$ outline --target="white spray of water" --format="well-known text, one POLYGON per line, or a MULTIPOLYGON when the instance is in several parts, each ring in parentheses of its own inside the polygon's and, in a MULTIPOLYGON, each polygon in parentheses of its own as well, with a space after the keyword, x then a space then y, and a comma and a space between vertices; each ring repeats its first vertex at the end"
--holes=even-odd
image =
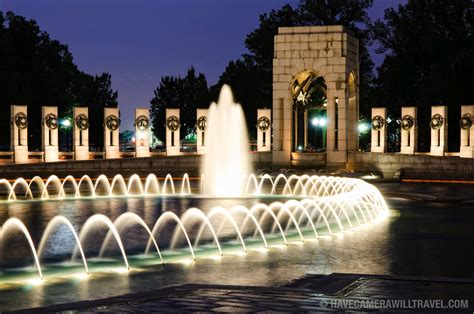
POLYGON ((224 85, 221 90, 217 104, 212 103, 209 109, 207 139, 208 147, 207 154, 204 155, 202 168, 204 177, 203 191, 206 194, 214 196, 236 196, 244 194, 245 183, 251 171, 247 131, 246 124, 242 108, 239 104, 234 103, 232 92, 229 86, 224 85))

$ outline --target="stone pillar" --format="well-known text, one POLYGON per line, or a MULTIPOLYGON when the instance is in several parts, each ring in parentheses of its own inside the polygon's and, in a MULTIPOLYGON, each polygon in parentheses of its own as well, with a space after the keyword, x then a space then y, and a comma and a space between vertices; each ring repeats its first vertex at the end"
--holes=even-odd
POLYGON ((89 160, 89 130, 88 107, 74 107, 73 114, 74 119, 73 122, 73 147, 75 155, 75 160, 89 160))
POLYGON ((447 121, 447 117, 448 111, 446 106, 432 106, 432 115, 430 124, 431 132, 431 145, 430 154, 437 156, 444 156, 444 154, 447 150, 447 134, 448 130, 447 121))
POLYGON ((120 158, 119 143, 119 129, 120 125, 119 112, 119 108, 104 108, 104 150, 106 159, 120 158))
POLYGON ((258 109, 257 114, 258 115, 257 120, 257 151, 262 152, 271 151, 271 109, 258 109))
POLYGON ((307 150, 306 149, 308 145, 308 126, 309 128, 308 121, 308 111, 307 108, 304 112, 304 145, 303 150, 307 150))
POLYGON ((58 145, 58 128, 59 122, 57 114, 57 107, 47 106, 42 106, 42 149, 44 153, 44 162, 54 162, 58 161, 59 146, 58 145))
POLYGON ((149 109, 135 109, 135 143, 136 157, 150 157, 150 130, 149 109))
POLYGON ((11 105, 11 142, 11 149, 14 155, 14 163, 28 163, 28 131, 27 110, 27 106, 21 106, 11 105))
POLYGON ((400 124, 401 124, 401 154, 415 154, 417 147, 418 128, 417 121, 417 107, 402 107, 401 113, 402 117, 400 124))
POLYGON ((371 136, 371 152, 377 152, 382 153, 386 151, 387 144, 386 139, 387 135, 386 116, 386 108, 372 108, 371 136))
POLYGON ((167 156, 181 155, 180 148, 180 113, 179 109, 170 109, 166 108, 166 148, 167 156))
POLYGON ((474 128, 472 125, 474 117, 474 105, 462 105, 461 108, 461 119, 460 123, 461 133, 461 138, 460 157, 467 158, 474 158, 474 128))
POLYGON ((208 113, 208 109, 197 109, 197 123, 196 127, 197 137, 196 148, 197 146, 197 154, 203 154, 207 153, 207 129, 208 113))

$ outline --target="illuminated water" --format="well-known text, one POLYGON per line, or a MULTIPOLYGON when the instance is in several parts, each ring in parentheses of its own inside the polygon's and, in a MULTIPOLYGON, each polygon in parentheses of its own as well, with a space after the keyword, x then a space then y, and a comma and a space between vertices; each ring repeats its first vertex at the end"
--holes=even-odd
POLYGON ((216 196, 237 196, 243 194, 246 180, 251 171, 248 141, 247 128, 242 108, 239 104, 235 104, 233 98, 230 86, 224 85, 221 90, 217 104, 213 103, 209 109, 207 138, 208 150, 203 159, 203 164, 202 171, 204 178, 204 194, 216 196))
MULTIPOLYGON (((424 276, 463 277, 472 278, 474 274, 474 254, 471 247, 474 242, 474 213, 472 203, 424 203, 396 198, 387 200, 391 209, 389 218, 376 224, 332 237, 322 237, 317 241, 296 242, 286 247, 274 247, 267 251, 250 251, 245 255, 225 255, 223 259, 203 258, 192 264, 166 264, 164 268, 160 265, 145 266, 134 270, 133 265, 144 261, 131 259, 132 271, 128 273, 118 273, 123 266, 119 258, 112 263, 116 268, 115 272, 94 273, 87 279, 79 277, 60 279, 36 286, 34 280, 31 284, 19 287, 3 288, 0 292, 0 310, 29 307, 103 297, 158 288, 169 284, 198 283, 263 285, 278 285, 300 277, 309 272, 327 274, 336 272, 387 274, 400 274, 424 276)), ((14 203, 0 204, 0 225, 11 215, 19 216, 29 227, 38 222, 38 227, 32 229, 32 237, 37 242, 47 222, 55 215, 61 214, 72 220, 77 229, 91 215, 101 213, 115 219, 121 214, 128 211, 140 215, 151 226, 161 212, 160 208, 177 212, 176 208, 198 207, 209 208, 217 204, 232 205, 236 200, 157 198, 118 198, 108 199, 14 203)), ((71 238, 58 234, 57 243, 66 243, 49 249, 50 255, 68 252, 73 244, 71 238)), ((21 248, 15 255, 27 254, 28 250, 23 241, 19 241, 21 248)), ((242 201, 244 205, 249 206, 257 200, 242 201)), ((35 270, 31 265, 31 257, 27 264, 33 275, 35 270)), ((138 232, 134 242, 142 243, 138 232)))

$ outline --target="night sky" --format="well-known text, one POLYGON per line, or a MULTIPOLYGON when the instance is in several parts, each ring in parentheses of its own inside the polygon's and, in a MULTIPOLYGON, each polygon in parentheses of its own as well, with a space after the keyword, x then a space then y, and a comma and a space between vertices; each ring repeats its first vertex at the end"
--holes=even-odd
MULTIPOLYGON (((236 59, 247 50, 244 45, 245 36, 258 26, 259 15, 288 3, 295 6, 299 0, 74 0, 0 0, 0 11, 9 11, 36 20, 42 29, 48 32, 52 38, 68 45, 76 63, 80 69, 90 74, 108 72, 112 74, 113 88, 119 90, 119 105, 122 115, 122 129, 132 129, 135 107, 149 107, 149 101, 153 96, 153 91, 159 83, 161 77, 167 75, 183 75, 191 65, 206 75, 210 86, 215 83, 229 61, 236 59)), ((383 10, 406 2, 406 0, 376 0, 369 12, 372 19, 383 18, 383 10)), ((373 54, 377 66, 384 57, 373 54)))

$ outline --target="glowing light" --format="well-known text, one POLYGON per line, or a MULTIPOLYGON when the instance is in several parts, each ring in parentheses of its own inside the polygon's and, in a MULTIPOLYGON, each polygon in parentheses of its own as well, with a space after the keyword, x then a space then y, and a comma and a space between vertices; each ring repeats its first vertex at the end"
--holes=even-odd
POLYGON ((61 121, 61 125, 65 127, 67 127, 71 126, 71 121, 68 119, 64 119, 61 121))
POLYGON ((26 281, 29 285, 36 286, 42 285, 43 284, 43 280, 41 279, 37 278, 35 279, 30 279, 26 281))
POLYGON ((359 123, 358 128, 358 129, 360 133, 364 133, 369 130, 369 126, 365 123, 359 123))
POLYGON ((119 267, 120 268, 115 268, 113 271, 120 274, 128 273, 130 271, 129 268, 119 267))
POLYGON ((87 273, 79 273, 77 274, 73 277, 79 280, 85 280, 89 278, 89 274, 87 273))
POLYGON ((326 125, 326 121, 327 122, 325 118, 316 118, 318 117, 311 119, 311 124, 314 126, 319 126, 324 127, 326 125))

